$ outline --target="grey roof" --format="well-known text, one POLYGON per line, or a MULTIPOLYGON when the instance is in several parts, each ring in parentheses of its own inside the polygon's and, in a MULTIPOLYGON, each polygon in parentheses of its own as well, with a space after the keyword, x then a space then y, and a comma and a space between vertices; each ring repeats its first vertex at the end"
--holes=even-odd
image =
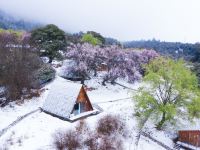
POLYGON ((45 111, 55 115, 59 116, 63 118, 69 118, 72 111, 75 103, 77 99, 79 93, 82 86, 82 84, 79 84, 68 81, 59 77, 57 77, 53 82, 51 86, 51 88, 47 97, 43 105, 42 109, 45 111))

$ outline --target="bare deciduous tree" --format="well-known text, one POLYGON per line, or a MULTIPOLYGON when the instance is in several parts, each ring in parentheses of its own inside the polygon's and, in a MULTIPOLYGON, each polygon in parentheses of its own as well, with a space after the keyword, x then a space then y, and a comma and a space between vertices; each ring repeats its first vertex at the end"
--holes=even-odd
POLYGON ((34 80, 33 76, 35 71, 36 70, 40 67, 41 63, 40 59, 37 55, 31 48, 28 43, 28 38, 20 38, 16 36, 11 33, 1 33, 0 36, 0 85, 4 85, 6 89, 6 93, 7 101, 3 103, 2 105, 0 101, 0 105, 4 106, 5 105, 9 102, 13 100, 19 99, 25 90, 28 93, 32 87, 34 80))

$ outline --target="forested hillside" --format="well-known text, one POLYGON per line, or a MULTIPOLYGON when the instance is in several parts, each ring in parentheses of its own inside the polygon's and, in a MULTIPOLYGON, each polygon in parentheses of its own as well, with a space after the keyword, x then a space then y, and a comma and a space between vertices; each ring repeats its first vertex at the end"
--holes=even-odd
POLYGON ((144 41, 146 40, 142 40, 140 41, 133 41, 125 42, 123 43, 125 48, 138 48, 142 49, 144 48, 149 49, 153 49, 160 53, 164 55, 172 56, 174 58, 179 58, 184 57, 186 60, 199 61, 199 56, 200 44, 197 43, 193 44, 189 43, 173 42, 164 42, 156 40, 150 40, 144 41))
POLYGON ((38 27, 40 26, 40 24, 26 21, 18 18, 17 20, 15 17, 14 17, 0 10, 0 28, 6 29, 21 30, 28 30, 28 31, 38 27))

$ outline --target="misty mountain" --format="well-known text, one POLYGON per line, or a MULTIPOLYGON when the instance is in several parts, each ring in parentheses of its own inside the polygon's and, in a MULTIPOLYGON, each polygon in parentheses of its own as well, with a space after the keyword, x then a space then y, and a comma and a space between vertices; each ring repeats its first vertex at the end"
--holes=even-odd
POLYGON ((42 25, 41 24, 32 22, 26 21, 22 19, 14 17, 0 10, 0 28, 6 29, 21 30, 26 30, 28 31, 38 27, 42 25))

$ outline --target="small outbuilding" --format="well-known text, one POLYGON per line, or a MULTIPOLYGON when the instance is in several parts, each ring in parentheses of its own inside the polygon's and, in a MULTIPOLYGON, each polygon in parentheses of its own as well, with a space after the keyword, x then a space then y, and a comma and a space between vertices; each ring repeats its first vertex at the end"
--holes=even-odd
POLYGON ((200 130, 182 130, 178 132, 179 136, 178 140, 178 144, 179 144, 183 147, 191 149, 200 149, 200 130))
POLYGON ((47 113, 64 120, 73 121, 74 121, 80 118, 88 116, 93 114, 97 114, 99 110, 94 109, 86 92, 82 84, 74 83, 58 77, 58 78, 53 81, 51 88, 47 97, 43 105, 42 110, 47 113))

